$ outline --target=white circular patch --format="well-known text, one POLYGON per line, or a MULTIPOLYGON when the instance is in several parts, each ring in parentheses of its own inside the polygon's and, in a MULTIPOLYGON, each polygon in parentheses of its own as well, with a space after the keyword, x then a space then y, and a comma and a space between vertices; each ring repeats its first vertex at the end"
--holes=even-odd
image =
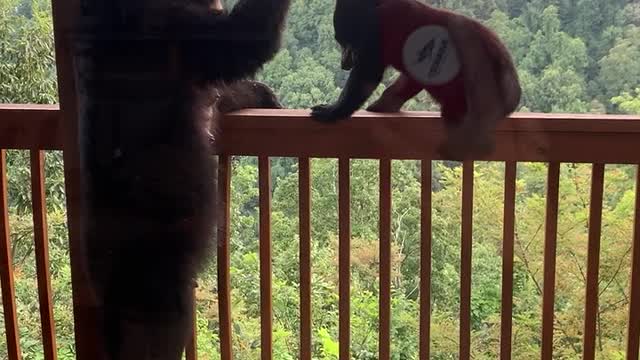
POLYGON ((440 85, 451 81, 459 72, 461 66, 457 52, 447 30, 444 27, 431 25, 429 26, 423 26, 417 29, 407 38, 403 48, 402 60, 406 69, 415 80, 427 85, 440 85))

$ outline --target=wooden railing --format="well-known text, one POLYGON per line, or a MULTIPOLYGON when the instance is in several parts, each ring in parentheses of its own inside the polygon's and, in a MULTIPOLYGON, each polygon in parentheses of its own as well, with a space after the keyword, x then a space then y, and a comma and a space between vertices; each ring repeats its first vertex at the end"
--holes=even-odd
POLYGON ((45 195, 44 150, 62 150, 61 124, 57 106, 9 105, 0 105, 0 271, 0 286, 2 290, 2 297, 8 356, 11 360, 20 359, 20 349, 11 248, 8 205, 6 149, 30 150, 31 192, 38 291, 44 359, 56 359, 56 341, 49 267, 46 202, 45 195))
MULTIPOLYGON (((228 117, 222 126, 220 185, 227 199, 229 195, 229 155, 255 156, 259 158, 260 213, 260 262, 263 359, 271 359, 271 302, 269 157, 297 157, 299 162, 300 210, 300 310, 301 318, 300 341, 300 360, 311 360, 310 275, 310 180, 309 158, 318 157, 338 158, 339 284, 339 331, 340 359, 350 359, 350 159, 380 159, 380 262, 379 359, 390 359, 391 284, 390 279, 391 159, 416 159, 422 161, 421 206, 420 359, 429 359, 431 247, 431 160, 438 160, 437 147, 444 138, 444 129, 436 114, 412 113, 401 116, 361 113, 350 121, 334 125, 324 125, 309 121, 306 111, 253 110, 240 112, 228 117)), ((560 163, 593 163, 592 181, 583 359, 595 359, 596 315, 598 308, 598 275, 604 169, 605 164, 640 164, 640 118, 628 116, 605 116, 562 114, 517 114, 497 129, 495 153, 483 160, 505 162, 504 226, 502 282, 501 359, 511 359, 515 198, 517 162, 549 162, 547 184, 544 263, 544 283, 543 296, 541 344, 542 359, 552 359, 553 340, 560 163)), ((471 278, 473 206, 473 161, 463 163, 462 201, 459 359, 471 359, 471 278)), ((640 207, 640 196, 636 196, 636 204, 629 322, 626 359, 637 360, 640 343, 640 207)), ((228 215, 226 211, 218 258, 219 290, 221 322, 222 359, 233 359, 229 317, 230 309, 228 215)))
MULTIPOLYGON (((442 124, 435 114, 417 113, 384 116, 363 112, 348 121, 332 125, 323 125, 310 120, 305 110, 247 110, 226 117, 221 123, 219 186, 224 201, 217 254, 221 359, 233 359, 232 342, 229 235, 230 211, 231 156, 257 156, 259 169, 261 350, 263 359, 272 359, 272 307, 270 157, 296 157, 299 161, 300 305, 300 360, 311 360, 311 197, 310 158, 326 157, 338 159, 339 283, 339 329, 340 359, 350 359, 350 159, 378 159, 380 163, 380 244, 379 359, 390 359, 391 279, 391 159, 416 159, 422 161, 421 187, 420 359, 429 359, 431 254, 431 161, 437 159, 436 147, 444 137, 442 124)), ((500 359, 511 359, 516 172, 518 162, 548 162, 546 207, 541 344, 541 359, 552 359, 560 166, 562 162, 592 164, 592 172, 583 345, 583 359, 595 359, 596 324, 604 170, 606 164, 640 164, 640 118, 629 116, 516 114, 497 130, 495 152, 484 160, 505 162, 501 334, 500 359)), ((32 150, 33 203, 39 289, 45 359, 55 359, 55 336, 52 322, 47 253, 46 217, 43 195, 42 150, 63 148, 60 113, 54 106, 0 106, 0 147, 32 150)), ((466 360, 471 358, 471 276, 474 174, 472 160, 463 163, 462 194, 459 357, 466 360)), ((12 275, 6 200, 6 172, 3 155, 0 165, 0 202, 3 206, 0 222, 0 272, 9 356, 11 360, 20 358, 12 275)), ((640 196, 636 196, 632 255, 627 338, 627 360, 638 360, 640 343, 640 196)), ((86 322, 76 321, 76 333, 93 331, 86 322)), ((187 359, 197 359, 195 340, 188 347, 187 359)), ((82 315, 81 301, 76 299, 76 316, 82 315)), ((91 358, 78 352, 78 359, 91 358)))

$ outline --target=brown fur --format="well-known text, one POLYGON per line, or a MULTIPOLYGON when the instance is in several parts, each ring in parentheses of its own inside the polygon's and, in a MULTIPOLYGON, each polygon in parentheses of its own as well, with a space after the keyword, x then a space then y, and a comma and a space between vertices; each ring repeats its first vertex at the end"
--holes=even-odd
MULTIPOLYGON (((516 70, 510 55, 495 33, 473 19, 445 10, 430 7, 431 11, 438 12, 446 19, 448 29, 455 44, 462 63, 467 107, 467 113, 462 120, 449 114, 456 113, 444 105, 441 110, 449 133, 446 142, 440 146, 440 152, 445 158, 462 160, 471 156, 482 157, 493 149, 492 132, 498 123, 515 110, 520 102, 521 90, 516 70)), ((363 105, 381 81, 385 68, 382 62, 381 38, 378 0, 337 0, 334 16, 335 36, 343 50, 342 67, 352 72, 338 100, 332 104, 319 105, 312 108, 312 117, 322 121, 335 121, 349 117, 363 105)), ((381 112, 395 112, 400 110, 410 95, 404 90, 409 77, 401 73, 398 78, 367 110, 381 112)), ((410 0, 402 3, 408 12, 421 11, 425 4, 410 0)))

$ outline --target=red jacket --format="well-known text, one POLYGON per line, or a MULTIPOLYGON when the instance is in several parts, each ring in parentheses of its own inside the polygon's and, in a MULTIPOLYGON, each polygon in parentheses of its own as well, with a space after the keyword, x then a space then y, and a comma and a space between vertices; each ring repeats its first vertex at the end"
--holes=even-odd
POLYGON ((466 111, 466 104, 463 77, 463 71, 457 51, 449 37, 446 25, 446 19, 452 13, 427 6, 414 0, 379 0, 378 11, 381 26, 383 63, 387 66, 391 66, 403 73, 412 80, 408 84, 406 90, 409 95, 423 89, 427 90, 433 98, 441 104, 443 118, 451 120, 460 120, 466 111))

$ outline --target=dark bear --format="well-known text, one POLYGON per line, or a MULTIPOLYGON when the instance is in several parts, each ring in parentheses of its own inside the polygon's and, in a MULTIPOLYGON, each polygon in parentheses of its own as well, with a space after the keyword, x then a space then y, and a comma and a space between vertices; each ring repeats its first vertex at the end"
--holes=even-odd
POLYGON ((164 0, 85 0, 81 5, 81 15, 72 37, 80 120, 81 169, 83 174, 83 242, 88 278, 95 296, 104 344, 96 344, 110 360, 180 359, 190 332, 195 279, 213 253, 217 223, 217 165, 210 130, 216 128, 219 113, 243 107, 256 107, 273 100, 264 94, 264 88, 252 82, 235 82, 250 78, 277 53, 290 0, 241 0, 228 12, 217 9, 213 2, 197 0, 178 1, 164 0), (217 93, 237 100, 218 104, 217 93))

